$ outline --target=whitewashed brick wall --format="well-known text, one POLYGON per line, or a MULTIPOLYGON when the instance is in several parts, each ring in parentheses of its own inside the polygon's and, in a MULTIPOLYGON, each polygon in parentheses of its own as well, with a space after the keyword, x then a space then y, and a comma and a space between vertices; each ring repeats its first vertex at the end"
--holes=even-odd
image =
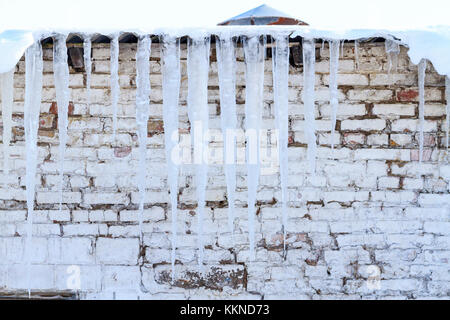
MULTIPOLYGON (((450 291, 450 172, 449 157, 445 150, 445 110, 444 79, 429 66, 426 77, 425 138, 425 155, 423 164, 418 163, 418 104, 417 67, 408 60, 406 48, 402 48, 397 71, 389 75, 383 43, 361 44, 358 69, 355 60, 353 44, 346 44, 344 57, 340 60, 339 89, 340 106, 335 141, 337 150, 331 151, 328 48, 317 58, 316 77, 318 162, 317 176, 311 176, 307 170, 302 98, 303 70, 290 67, 289 215, 287 256, 283 256, 279 180, 278 173, 261 176, 258 200, 256 261, 249 261, 246 201, 246 173, 244 165, 238 166, 237 223, 234 245, 227 227, 227 206, 224 173, 220 165, 210 166, 204 231, 206 273, 199 273, 197 264, 196 203, 191 166, 183 166, 180 175, 177 268, 176 282, 171 286, 170 248, 170 218, 162 120, 162 78, 158 43, 152 46, 151 77, 152 90, 147 161, 147 189, 144 222, 144 247, 139 246, 137 172, 138 157, 135 115, 135 44, 120 44, 120 100, 117 142, 113 143, 109 82, 109 45, 93 44, 92 105, 86 106, 85 74, 71 70, 70 82, 73 105, 69 126, 69 146, 66 154, 63 210, 58 212, 58 138, 54 83, 52 72, 52 48, 47 46, 44 51, 44 84, 39 136, 38 183, 36 193, 31 275, 33 295, 70 297, 73 293, 67 285, 73 266, 79 269, 81 280, 80 298, 107 298, 176 299, 193 298, 316 299, 362 299, 388 298, 411 299, 448 298, 450 291), (368 277, 373 276, 373 269, 380 270, 380 284, 375 288, 368 286, 368 277)), ((11 161, 12 171, 7 177, 0 169, 0 296, 25 295, 27 284, 24 250, 26 230, 25 159, 23 112, 25 62, 18 62, 15 77, 14 124, 11 161)), ((210 120, 212 128, 220 128, 220 107, 217 68, 213 51, 209 83, 210 120)), ((273 106, 271 60, 266 60, 264 128, 273 128, 273 106)), ((245 82, 242 52, 239 48, 238 61, 237 97, 240 124, 244 116, 245 82)), ((185 51, 183 51, 180 127, 183 134, 189 131, 186 106, 187 86, 185 51)))

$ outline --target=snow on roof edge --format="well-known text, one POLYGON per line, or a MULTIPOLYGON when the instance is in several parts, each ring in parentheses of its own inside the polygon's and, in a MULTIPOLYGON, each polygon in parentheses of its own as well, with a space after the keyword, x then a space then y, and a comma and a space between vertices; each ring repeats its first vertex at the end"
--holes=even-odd
POLYGON ((294 37, 300 37, 330 40, 354 40, 378 37, 389 39, 400 39, 400 43, 410 48, 408 52, 411 61, 416 65, 423 59, 430 60, 437 72, 442 75, 450 76, 450 27, 436 27, 417 30, 391 30, 358 29, 352 30, 321 30, 306 26, 219 26, 208 28, 192 28, 174 29, 164 28, 148 30, 133 29, 129 30, 113 30, 109 29, 101 30, 40 30, 36 31, 16 30, 7 30, 0 34, 0 73, 10 71, 18 62, 27 48, 34 42, 57 33, 99 34, 110 35, 120 32, 128 32, 138 34, 151 34, 177 37, 188 36, 194 38, 202 37, 208 35, 216 35, 249 36, 262 34, 275 35, 282 33, 294 37))

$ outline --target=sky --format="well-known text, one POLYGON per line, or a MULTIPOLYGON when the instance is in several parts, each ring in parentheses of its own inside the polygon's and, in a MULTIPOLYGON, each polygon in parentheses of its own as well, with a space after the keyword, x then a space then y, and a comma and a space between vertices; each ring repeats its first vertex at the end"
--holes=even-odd
POLYGON ((225 0, 221 1, 205 0, 53 0, 0 0, 0 30, 15 29, 71 29, 75 30, 86 29, 150 29, 160 27, 203 27, 214 26, 218 23, 264 3, 308 23, 313 27, 323 29, 357 29, 361 28, 380 29, 413 29, 441 25, 449 25, 450 0, 325 0, 225 0))

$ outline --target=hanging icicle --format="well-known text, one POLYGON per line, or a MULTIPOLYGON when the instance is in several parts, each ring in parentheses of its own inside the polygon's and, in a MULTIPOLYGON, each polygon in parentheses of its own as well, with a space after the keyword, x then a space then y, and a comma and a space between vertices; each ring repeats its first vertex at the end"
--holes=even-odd
POLYGON ((262 118, 263 98, 264 70, 264 54, 265 40, 262 44, 258 35, 250 38, 244 38, 244 51, 246 67, 246 91, 245 114, 245 125, 247 140, 246 156, 247 166, 248 196, 248 212, 250 259, 254 260, 256 256, 255 251, 255 211, 257 190, 259 182, 260 166, 260 131, 262 118))
POLYGON ((344 51, 345 43, 345 39, 341 41, 341 57, 343 60, 344 56, 344 51))
POLYGON ((119 76, 118 72, 119 66, 119 34, 115 34, 111 39, 110 48, 111 53, 110 54, 110 60, 111 66, 110 64, 111 76, 111 97, 113 117, 113 142, 116 138, 117 124, 118 102, 120 93, 119 76))
POLYGON ((236 68, 235 45, 231 35, 224 35, 220 38, 216 39, 216 46, 218 70, 220 94, 221 120, 221 125, 223 137, 224 166, 227 189, 228 209, 228 227, 234 239, 234 221, 236 182, 236 137, 235 133, 237 128, 236 97, 236 68))
POLYGON ((449 147, 449 142, 450 122, 450 79, 447 75, 445 79, 445 83, 446 107, 446 147, 448 153, 449 147))
POLYGON ((92 67, 92 57, 91 59, 92 44, 91 37, 87 35, 84 39, 83 45, 84 51, 84 62, 86 74, 86 96, 87 106, 89 109, 91 97, 91 89, 92 67))
POLYGON ((14 74, 15 68, 10 71, 2 74, 0 74, 1 89, 2 105, 2 111, 3 133, 3 161, 4 159, 3 168, 3 173, 7 175, 9 172, 10 143, 12 134, 12 126, 13 122, 12 117, 12 113, 14 98, 14 74))
POLYGON ((303 41, 304 83, 303 94, 303 100, 305 108, 305 131, 308 147, 307 152, 307 156, 310 172, 315 174, 315 166, 317 147, 316 143, 315 110, 315 39, 308 39, 304 38, 303 41))
POLYGON ((360 65, 359 48, 359 44, 358 40, 355 40, 355 46, 354 50, 355 58, 355 66, 357 71, 359 71, 360 65))
POLYGON ((42 48, 40 42, 37 42, 26 50, 25 57, 26 66, 25 87, 24 120, 26 148, 26 189, 27 209, 28 213, 27 218, 27 237, 25 253, 27 268, 27 280, 29 297, 31 294, 31 275, 32 239, 33 217, 34 206, 38 150, 37 145, 42 88, 43 60, 42 48))
POLYGON ((179 119, 179 99, 181 74, 180 67, 180 49, 176 38, 164 38, 162 54, 163 70, 163 117, 164 125, 165 147, 168 170, 168 182, 170 194, 172 233, 172 253, 171 257, 172 269, 172 282, 174 281, 175 275, 175 265, 177 242, 177 227, 178 185, 179 162, 174 151, 179 139, 178 127, 179 119))
POLYGON ((209 69, 210 41, 210 37, 199 37, 190 40, 188 48, 188 57, 187 61, 188 71, 188 115, 191 127, 191 133, 193 144, 195 175, 195 181, 197 197, 198 238, 198 262, 201 269, 203 268, 204 253, 203 234, 203 223, 205 206, 206 188, 208 172, 208 166, 202 157, 207 153, 208 143, 205 139, 209 124, 208 95, 208 79, 209 69))
POLYGON ((146 164, 147 152, 147 135, 150 106, 150 93, 151 89, 150 84, 150 66, 151 44, 151 40, 149 35, 139 37, 136 56, 136 88, 136 112, 137 132, 139 143, 139 163, 136 174, 138 180, 139 192, 139 231, 141 246, 143 243, 143 230, 142 228, 143 222, 145 195, 147 184, 147 168, 146 164))
POLYGON ((275 110, 276 128, 279 133, 278 149, 280 160, 281 201, 282 207, 283 241, 283 246, 284 254, 286 257, 286 244, 288 217, 287 206, 288 196, 287 192, 288 182, 288 129, 289 125, 288 116, 288 95, 289 63, 289 37, 284 35, 277 35, 275 39, 275 47, 272 55, 273 71, 274 104, 275 110))
POLYGON ((419 64, 418 71, 419 94, 419 161, 421 162, 423 161, 424 141, 424 121, 425 123, 424 116, 425 94, 425 87, 424 89, 425 81, 425 74, 427 65, 427 61, 424 59, 422 59, 419 64))
POLYGON ((334 150, 334 142, 337 113, 339 105, 338 96, 338 85, 337 81, 339 65, 339 41, 334 40, 329 42, 330 54, 330 71, 329 84, 330 96, 331 118, 331 146, 334 150))
POLYGON ((324 54, 325 44, 325 40, 322 40, 322 44, 320 50, 320 57, 322 58, 324 54))
POLYGON ((392 71, 392 70, 397 71, 398 65, 398 56, 400 52, 400 46, 398 42, 393 40, 387 39, 386 38, 385 45, 386 51, 388 58, 388 71, 389 75, 392 71))
POLYGON ((59 143, 59 157, 58 161, 59 175, 59 209, 62 210, 64 182, 64 159, 66 150, 68 122, 68 108, 70 100, 69 78, 68 55, 67 57, 66 35, 60 34, 54 37, 55 43, 53 49, 54 56, 53 63, 55 86, 57 106, 58 108, 58 121, 59 143))

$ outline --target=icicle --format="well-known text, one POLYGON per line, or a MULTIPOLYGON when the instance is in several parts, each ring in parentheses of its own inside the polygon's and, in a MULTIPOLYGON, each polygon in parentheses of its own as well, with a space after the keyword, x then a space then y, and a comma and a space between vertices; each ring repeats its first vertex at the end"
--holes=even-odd
POLYGON ((446 90, 445 88, 446 102, 446 147, 448 153, 449 147, 449 141, 450 121, 450 79, 447 75, 445 79, 446 90))
POLYGON ((54 53, 54 73, 56 97, 58 109, 58 121, 59 143, 59 157, 58 162, 60 186, 59 195, 59 210, 63 209, 62 208, 64 181, 64 159, 67 141, 68 115, 68 108, 70 100, 69 79, 69 72, 67 52, 66 41, 66 35, 60 35, 55 36, 54 53))
POLYGON ((341 45, 341 57, 343 60, 344 56, 344 52, 345 40, 346 39, 342 40, 341 45))
POLYGON ((91 92, 91 85, 92 69, 92 65, 91 52, 92 44, 90 36, 86 36, 88 37, 85 37, 83 45, 84 49, 84 62, 86 74, 86 95, 87 107, 89 108, 90 104, 91 92))
POLYGON ((264 68, 264 45, 260 43, 260 36, 249 37, 244 39, 244 51, 246 67, 246 92, 245 115, 245 126, 247 138, 247 146, 246 151, 248 191, 248 213, 250 252, 250 259, 255 259, 255 210, 257 190, 259 182, 260 166, 260 141, 259 137, 262 118, 263 98, 264 68))
POLYGON ((111 70, 111 97, 113 116, 113 142, 116 139, 117 123, 118 102, 120 93, 119 76, 118 72, 119 66, 119 35, 115 34, 111 40, 110 47, 111 52, 110 56, 111 70))
POLYGON ((274 108, 275 106, 275 111, 276 127, 279 133, 279 138, 278 147, 280 158, 280 170, 281 192, 283 235, 283 246, 284 252, 286 255, 286 248, 287 226, 288 221, 287 204, 288 198, 287 194, 288 180, 288 128, 289 124, 288 117, 288 90, 289 68, 289 36, 279 35, 276 36, 275 51, 272 56, 273 68, 274 108))
POLYGON ((14 73, 15 67, 10 72, 4 73, 0 75, 1 86, 2 106, 3 137, 3 144, 4 154, 3 153, 4 160, 3 171, 6 176, 9 172, 10 140, 11 142, 12 128, 12 112, 14 97, 14 73))
POLYGON ((147 184, 147 168, 146 164, 147 152, 147 136, 150 102, 150 93, 151 89, 150 84, 150 65, 151 43, 150 36, 146 35, 139 38, 136 57, 136 88, 136 111, 137 133, 139 141, 139 163, 136 175, 138 179, 139 193, 140 197, 139 202, 139 230, 141 245, 143 242, 143 232, 142 227, 143 223, 144 207, 145 195, 147 184))
POLYGON ((422 162, 423 160, 424 138, 424 115, 425 95, 425 91, 424 87, 425 83, 425 73, 427 65, 427 61, 423 58, 419 64, 418 72, 419 72, 418 76, 419 88, 419 161, 422 162))
POLYGON ((178 134, 179 98, 181 73, 180 68, 180 53, 179 46, 176 39, 172 38, 164 39, 163 52, 163 114, 166 157, 168 169, 168 182, 170 193, 172 228, 172 253, 171 257, 172 269, 172 282, 174 281, 175 273, 175 263, 177 243, 177 222, 178 192, 178 162, 173 151, 179 140, 178 134))
POLYGON ((354 47, 355 51, 354 50, 355 54, 355 60, 356 70, 359 71, 360 64, 359 53, 359 44, 358 40, 355 40, 355 49, 354 47))
POLYGON ((208 146, 207 141, 203 141, 209 126, 208 91, 209 57, 210 55, 210 37, 199 37, 190 41, 188 48, 187 70, 188 72, 188 114, 191 127, 191 134, 193 140, 195 171, 195 181, 197 197, 198 239, 198 245, 199 249, 198 258, 199 268, 203 269, 204 250, 203 239, 203 224, 205 205, 205 198, 208 170, 208 165, 204 162, 203 155, 207 154, 206 150, 208 146))
POLYGON ((400 47, 398 42, 392 40, 386 39, 385 44, 386 51, 388 58, 388 73, 391 73, 393 69, 397 70, 398 62, 398 56, 400 52, 400 47))
POLYGON ((331 144, 333 150, 334 148, 334 142, 337 112, 339 104, 338 97, 338 86, 337 82, 339 63, 339 41, 334 40, 329 42, 330 52, 330 72, 329 85, 330 95, 331 117, 331 144))
POLYGON ((324 50, 325 46, 325 40, 322 40, 322 44, 320 50, 320 56, 323 57, 324 50))
POLYGON ((233 238, 234 238, 234 220, 235 202, 236 180, 236 154, 235 150, 236 144, 236 140, 235 131, 237 127, 236 98, 236 67, 235 46, 231 35, 224 36, 216 41, 216 47, 218 68, 220 95, 221 117, 221 124, 223 136, 224 167, 227 187, 228 211, 228 225, 233 238))
POLYGON ((40 42, 37 42, 28 49, 25 54, 26 67, 25 86, 24 120, 26 149, 26 194, 28 214, 27 219, 27 236, 26 247, 27 277, 28 291, 30 297, 31 295, 31 258, 32 254, 31 250, 32 240, 33 215, 34 207, 36 178, 38 150, 37 145, 40 109, 42 92, 42 77, 43 71, 42 48, 40 42))
POLYGON ((309 39, 303 38, 303 50, 304 72, 304 79, 303 98, 305 109, 305 132, 308 146, 307 157, 311 173, 315 173, 316 152, 317 148, 316 144, 315 121, 315 39, 309 39))

